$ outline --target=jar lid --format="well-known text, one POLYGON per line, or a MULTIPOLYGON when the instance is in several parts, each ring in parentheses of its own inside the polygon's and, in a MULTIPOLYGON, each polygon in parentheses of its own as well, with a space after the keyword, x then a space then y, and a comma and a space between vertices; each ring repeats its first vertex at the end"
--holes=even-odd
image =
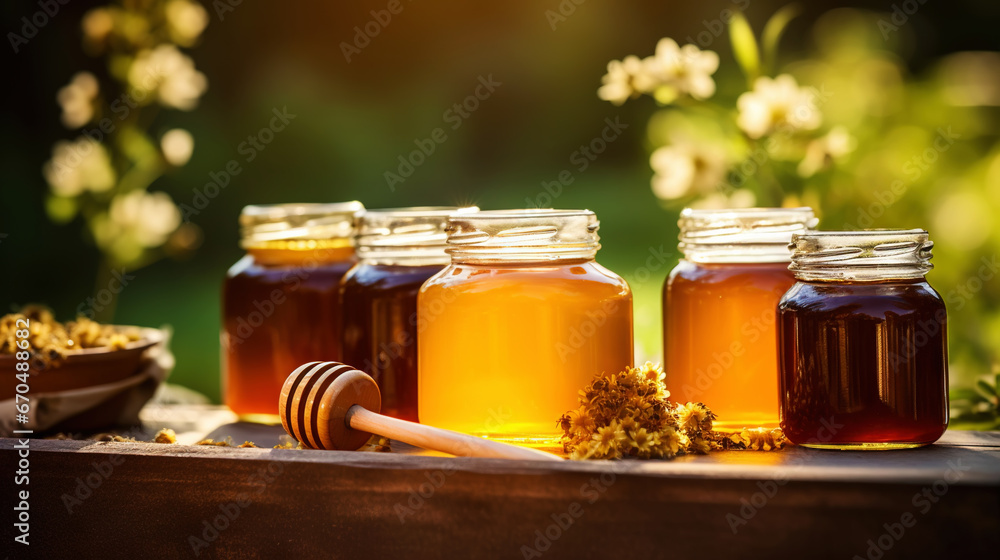
POLYGON ((410 207, 386 209, 368 210, 361 219, 357 235, 358 254, 360 259, 390 264, 403 261, 434 261, 447 263, 449 258, 446 252, 448 234, 446 230, 449 216, 468 214, 480 211, 477 206, 467 207, 410 207))
POLYGON ((239 220, 241 232, 241 244, 244 248, 259 247, 282 241, 315 240, 337 240, 347 246, 352 244, 357 219, 364 211, 363 205, 357 201, 337 203, 301 203, 266 205, 250 205, 243 208, 239 220))
POLYGON ((818 222, 812 209, 807 207, 793 208, 700 209, 685 208, 681 213, 678 223, 680 230, 678 247, 687 259, 696 262, 789 262, 788 244, 795 233, 803 233, 815 227, 818 222))
POLYGON ((501 263, 538 262, 577 259, 593 259, 600 247, 598 234, 599 224, 595 213, 588 210, 526 209, 478 212, 468 215, 452 215, 448 220, 447 251, 455 262, 497 262, 501 263))
POLYGON ((869 281, 921 278, 934 267, 931 263, 933 242, 929 240, 928 232, 922 229, 873 229, 852 231, 818 231, 795 235, 789 247, 793 251, 790 269, 799 280, 832 280, 869 281))

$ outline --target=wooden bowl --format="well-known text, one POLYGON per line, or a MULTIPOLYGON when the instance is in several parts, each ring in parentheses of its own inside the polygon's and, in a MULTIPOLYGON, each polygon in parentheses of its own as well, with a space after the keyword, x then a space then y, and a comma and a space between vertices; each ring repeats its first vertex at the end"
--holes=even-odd
MULTIPOLYGON (((138 328, 142 338, 127 344, 125 348, 114 350, 103 348, 91 348, 66 352, 66 359, 42 372, 30 370, 28 398, 33 394, 47 394, 79 389, 120 381, 138 373, 145 351, 156 344, 162 342, 164 337, 160 330, 148 328, 138 328)), ((16 387, 20 382, 15 376, 17 359, 13 354, 0 355, 0 373, 4 380, 0 385, 0 400, 14 399, 16 387)), ((133 327, 119 327, 132 329, 133 327)))

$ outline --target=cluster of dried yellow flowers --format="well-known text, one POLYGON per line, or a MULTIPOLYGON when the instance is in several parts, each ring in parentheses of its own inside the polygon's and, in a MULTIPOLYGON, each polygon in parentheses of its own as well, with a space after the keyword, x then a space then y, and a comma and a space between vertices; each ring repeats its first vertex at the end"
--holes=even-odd
POLYGON ((648 362, 643 365, 608 376, 599 376, 579 393, 580 407, 563 415, 558 421, 564 432, 561 439, 565 453, 572 459, 617 459, 629 456, 641 458, 671 458, 682 453, 707 453, 712 447, 712 425, 715 415, 702 403, 677 404, 667 400, 670 394, 663 383, 664 373, 659 365, 648 362))
POLYGON ((91 348, 105 348, 116 350, 123 348, 129 343, 140 339, 141 335, 138 329, 126 329, 100 324, 84 317, 63 324, 56 321, 49 310, 40 306, 30 305, 24 307, 20 313, 7 314, 0 319, 0 354, 12 354, 22 350, 15 345, 18 339, 15 332, 24 326, 18 326, 18 320, 29 320, 29 341, 33 364, 38 369, 44 369, 63 360, 69 351, 91 348))
POLYGON ((580 407, 563 415, 558 421, 564 433, 561 439, 565 453, 572 459, 672 458, 680 454, 705 454, 712 450, 755 450, 768 451, 782 448, 787 443, 781 429, 747 428, 734 432, 713 432, 713 425, 716 415, 703 403, 678 404, 668 400, 670 394, 664 383, 665 374, 659 364, 647 363, 610 376, 598 376, 579 393, 580 407))

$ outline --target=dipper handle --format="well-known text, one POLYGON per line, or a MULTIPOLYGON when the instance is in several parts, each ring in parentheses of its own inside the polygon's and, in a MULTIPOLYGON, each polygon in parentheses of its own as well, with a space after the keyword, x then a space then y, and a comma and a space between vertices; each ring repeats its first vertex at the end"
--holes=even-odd
POLYGON ((365 444, 373 433, 420 447, 460 456, 489 457, 562 461, 560 457, 542 451, 505 444, 478 437, 384 416, 379 413, 381 402, 378 386, 370 376, 347 365, 336 362, 310 362, 299 367, 285 380, 279 400, 279 414, 286 432, 307 447, 318 449, 356 450, 365 444))
POLYGON ((348 410, 347 421, 352 428, 362 431, 381 435, 419 447, 449 453, 457 456, 488 457, 519 459, 563 460, 555 455, 538 450, 520 447, 443 429, 398 419, 375 413, 355 404, 348 410))

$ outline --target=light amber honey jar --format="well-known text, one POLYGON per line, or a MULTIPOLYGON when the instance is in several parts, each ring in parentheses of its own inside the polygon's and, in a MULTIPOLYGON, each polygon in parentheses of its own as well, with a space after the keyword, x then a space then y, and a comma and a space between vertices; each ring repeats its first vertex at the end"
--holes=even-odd
POLYGON ((664 361, 667 387, 676 401, 704 402, 719 416, 714 424, 722 429, 738 429, 744 427, 777 427, 779 422, 778 373, 775 318, 778 300, 796 282, 789 269, 791 236, 814 227, 817 221, 809 208, 756 208, 752 209, 712 210, 684 209, 679 220, 682 259, 669 275, 663 290, 664 361))
POLYGON ((451 264, 423 284, 418 297, 419 418, 425 424, 522 444, 552 445, 560 434, 556 423, 561 414, 576 407, 578 392, 598 374, 613 374, 633 364, 632 295, 627 282, 596 262, 599 223, 594 213, 586 210, 552 210, 538 209, 483 212, 449 217, 448 241, 451 264))
POLYGON ((277 409, 280 390, 288 374, 304 363, 312 361, 341 361, 339 282, 356 261, 354 245, 355 221, 364 208, 359 202, 327 204, 289 204, 245 207, 240 217, 241 243, 247 254, 230 268, 224 281, 222 297, 222 379, 224 402, 243 419, 270 422, 278 422, 277 409))

